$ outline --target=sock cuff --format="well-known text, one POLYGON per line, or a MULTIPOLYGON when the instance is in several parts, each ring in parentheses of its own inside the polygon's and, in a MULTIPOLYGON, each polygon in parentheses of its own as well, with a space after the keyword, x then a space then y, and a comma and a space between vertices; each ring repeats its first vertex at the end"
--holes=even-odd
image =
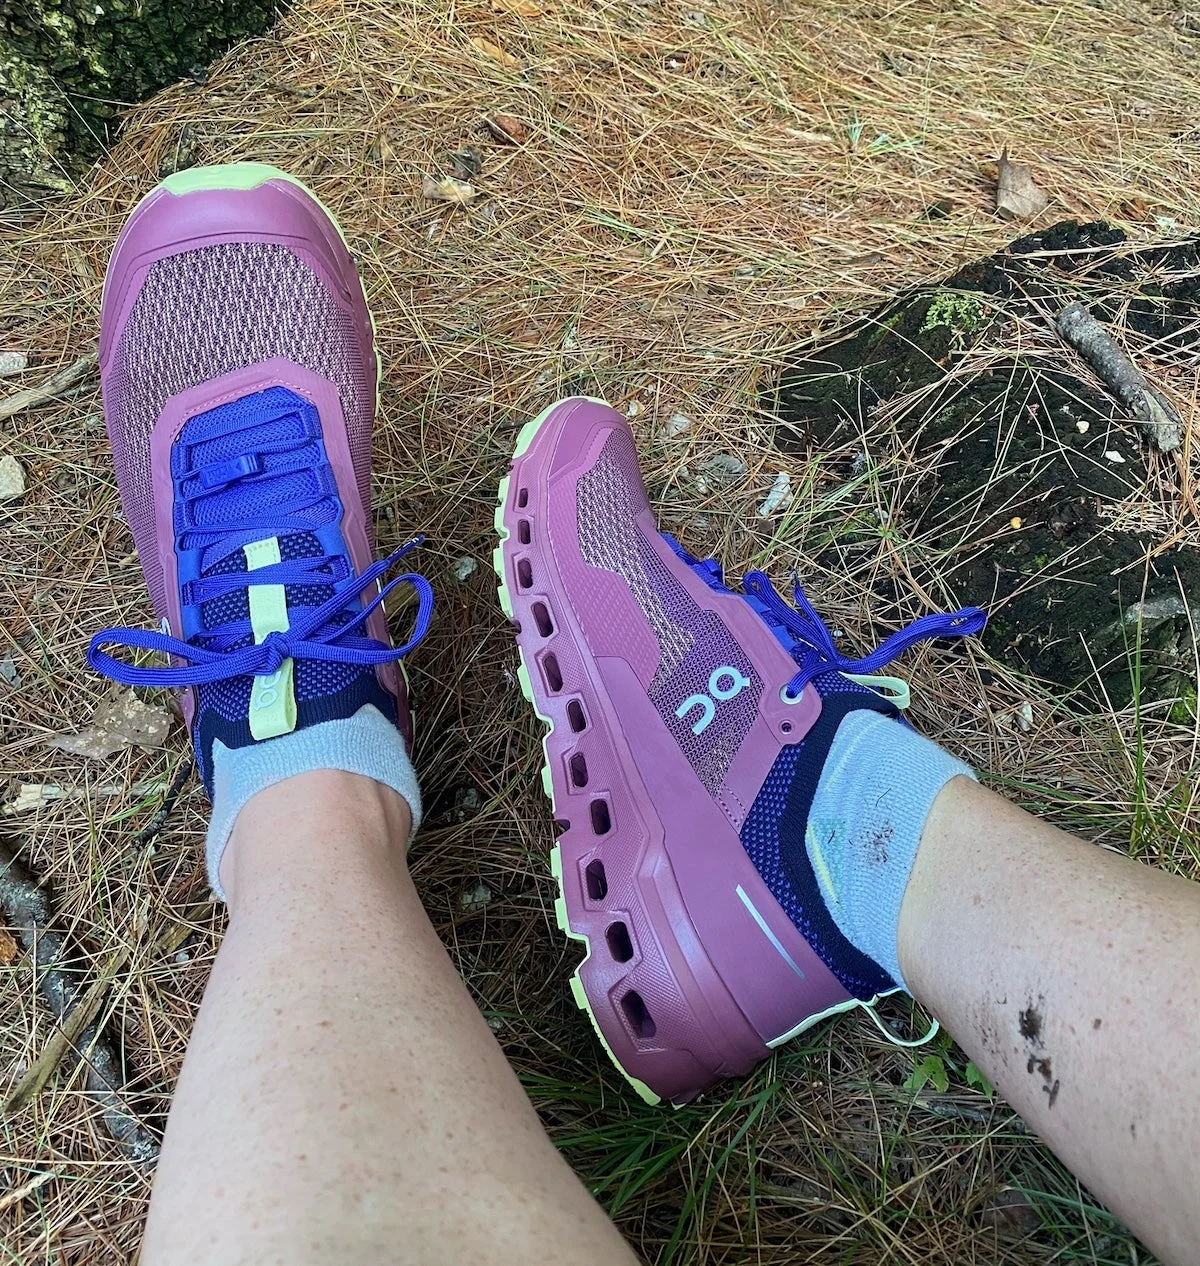
POLYGON ((219 865, 239 812, 255 794, 285 779, 315 769, 335 769, 368 777, 396 791, 409 804, 414 835, 422 819, 422 805, 417 777, 400 730, 369 703, 349 717, 315 724, 296 732, 231 750, 216 740, 213 744, 213 809, 206 840, 206 864, 210 884, 217 898, 226 900, 219 878, 219 865))
POLYGON ((805 843, 826 905, 844 936, 904 987, 898 959, 897 934, 900 909, 928 814, 938 794, 950 779, 959 775, 976 778, 972 769, 905 724, 874 711, 860 710, 848 714, 840 724, 824 766, 811 809, 805 843))

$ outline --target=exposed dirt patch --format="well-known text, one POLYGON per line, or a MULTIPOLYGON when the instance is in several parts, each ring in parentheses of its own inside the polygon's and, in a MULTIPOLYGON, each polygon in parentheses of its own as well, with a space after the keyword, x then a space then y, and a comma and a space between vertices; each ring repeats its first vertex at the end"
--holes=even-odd
POLYGON ((984 606, 991 616, 983 643, 995 657, 1072 689, 1082 685, 1122 705, 1135 691, 1130 664, 1158 698, 1174 697, 1184 711, 1194 710, 1192 625, 1200 595, 1200 555, 1187 539, 1195 519, 1184 458, 1150 450, 1132 418, 1053 331, 1053 315, 1079 298, 1131 353, 1156 386, 1175 391, 1184 416, 1200 343, 1200 243, 1132 250, 1121 233, 1104 225, 1069 222, 1013 243, 1009 250, 966 267, 941 286, 907 294, 831 345, 814 350, 779 383, 780 445, 804 446, 845 478, 869 489, 872 470, 889 486, 893 529, 909 544, 913 578, 922 585, 944 580, 959 603, 984 606))
POLYGON ((1040 1012, 1032 1004, 1019 1013, 1018 1026, 1021 1037, 1032 1045, 1041 1046, 1042 1018, 1040 1012))

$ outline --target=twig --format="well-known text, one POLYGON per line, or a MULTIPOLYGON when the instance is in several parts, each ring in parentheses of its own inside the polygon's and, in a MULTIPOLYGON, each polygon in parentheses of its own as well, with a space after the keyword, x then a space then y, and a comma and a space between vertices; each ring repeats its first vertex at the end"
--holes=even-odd
POLYGON ((1056 319, 1056 326, 1061 336, 1082 355, 1108 388, 1133 413, 1149 440, 1164 452, 1176 450, 1181 444, 1182 421, 1166 399, 1153 389, 1128 355, 1082 303, 1074 301, 1061 311, 1056 319))
POLYGON ((57 371, 39 385, 21 390, 0 401, 0 420, 37 406, 54 398, 90 375, 98 364, 98 353, 94 351, 81 357, 71 364, 57 371))
POLYGON ((147 845, 155 839, 172 812, 184 785, 194 769, 194 760, 188 757, 180 766, 165 793, 158 809, 150 821, 137 835, 136 840, 137 845, 147 845))
POLYGON ((51 1170, 43 1172, 21 1185, 11 1189, 0 1198, 0 1213, 36 1191, 50 1181, 58 1176, 57 1170, 51 1170))
POLYGON ((109 984, 128 957, 128 949, 118 952, 102 976, 84 991, 80 972, 70 965, 67 936, 53 925, 50 896, 4 842, 0 840, 0 907, 25 946, 34 956, 39 988, 60 1028, 47 1043, 41 1055, 4 1104, 5 1114, 16 1110, 39 1090, 69 1049, 77 1049, 86 1062, 86 1091, 100 1104, 107 1129, 130 1160, 151 1164, 158 1158, 159 1142, 143 1125, 124 1100, 123 1063, 109 1030, 94 1020, 101 1010, 109 984))

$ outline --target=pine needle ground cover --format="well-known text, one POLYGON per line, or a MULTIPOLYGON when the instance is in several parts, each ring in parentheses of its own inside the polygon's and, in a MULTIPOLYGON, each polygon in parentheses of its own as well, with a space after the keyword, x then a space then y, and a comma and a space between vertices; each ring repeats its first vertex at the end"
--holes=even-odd
MULTIPOLYGON (((0 279, 4 344, 30 357, 20 390, 94 350, 103 267, 124 215, 163 174, 190 163, 254 159, 279 164, 310 184, 345 227, 378 318, 385 377, 376 459, 377 531, 384 549, 421 530, 441 602, 434 632, 414 662, 420 768, 430 811, 411 863, 433 921, 559 1145, 647 1260, 664 1263, 1145 1263, 1145 1253, 1054 1161, 946 1042, 913 1054, 890 1047, 867 1020, 848 1019, 808 1034, 749 1078, 679 1112, 648 1109, 626 1093, 564 989, 574 952, 554 931, 546 860, 553 830, 539 786, 540 735, 517 690, 514 653, 489 577, 493 496, 519 426, 558 395, 602 394, 632 419, 662 525, 738 572, 761 565, 782 580, 793 567, 851 646, 956 594, 954 571, 927 569, 930 522, 905 514, 902 444, 854 475, 812 439, 781 441, 775 389, 787 371, 900 293, 938 283, 1042 224, 1105 221, 1139 245, 1177 239, 1200 224, 1196 21, 1176 5, 1129 0, 851 5, 740 2, 415 4, 404 0, 301 0, 274 35, 234 50, 205 80, 173 87, 131 113, 121 140, 83 186, 6 235, 0 279), (995 216, 996 163, 1004 148, 1031 169, 1050 207, 1019 230, 995 216)), ((86 375, 59 396, 0 421, 0 452, 22 464, 29 490, 0 506, 0 754, 3 840, 44 880, 90 974, 113 973, 104 1015, 122 1035, 130 1102, 149 1129, 161 1125, 223 924, 202 877, 203 792, 187 781, 160 829, 151 830, 188 751, 178 723, 163 746, 90 759, 51 746, 105 706, 106 686, 82 666, 92 631, 149 615, 109 464, 96 383, 86 375)), ((1144 707, 1137 690, 1081 710, 995 645, 911 656, 916 722, 1026 804, 1110 847, 1195 875, 1194 700, 1144 707)), ((12 1263, 119 1263, 133 1256, 151 1177, 116 1146, 77 1065, 66 1059, 39 1093, 0 1123, 0 1253, 12 1263)), ((0 1071, 6 1091, 42 1056, 53 1031, 25 953, 0 948, 0 1071)), ((1193 452, 1145 456, 1139 529, 1156 543, 1191 547, 1193 452)), ((1186 410, 1198 390, 1194 356, 1168 355, 1173 397, 1186 410)), ((992 327, 980 356, 1012 352, 1012 324, 992 327)), ((1045 356, 1066 356, 1038 331, 1026 332, 1045 356)), ((922 1020, 897 1007, 888 1018, 905 1028, 922 1020)), ((1135 636, 1127 672, 1141 672, 1135 636)))

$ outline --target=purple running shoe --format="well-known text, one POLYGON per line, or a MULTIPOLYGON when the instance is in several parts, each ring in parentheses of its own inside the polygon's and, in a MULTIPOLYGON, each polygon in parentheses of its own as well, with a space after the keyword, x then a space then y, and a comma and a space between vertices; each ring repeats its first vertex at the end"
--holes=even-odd
POLYGON ((117 240, 103 290, 100 357, 105 415, 124 509, 139 555, 161 631, 109 629, 94 636, 87 656, 93 668, 128 685, 179 687, 205 785, 212 796, 212 743, 236 748, 352 714, 369 702, 411 737, 406 687, 398 662, 426 633, 433 601, 429 583, 418 575, 400 575, 381 588, 382 577, 415 543, 375 563, 370 503, 371 439, 379 385, 372 320, 353 261, 332 218, 301 184, 270 166, 239 164, 190 170, 169 178, 139 204, 117 240), (391 647, 382 601, 395 585, 412 584, 419 597, 414 633, 406 646, 391 647), (164 653, 172 660, 168 667, 138 667, 110 656, 105 645, 164 653))
POLYGON ((615 1062, 644 1098, 687 1102, 722 1077, 744 1074, 775 1048, 820 1020, 897 988, 894 981, 843 937, 825 907, 803 843, 809 808, 838 722, 856 707, 900 716, 875 673, 921 638, 977 633, 986 618, 979 609, 923 618, 859 661, 845 658, 797 586, 795 607, 781 599, 762 572, 745 576, 742 594, 727 589, 715 561, 699 562, 656 528, 638 468, 633 435, 622 417, 600 401, 573 398, 553 406, 522 431, 510 475, 501 483, 496 560, 502 607, 518 627, 522 687, 546 726, 544 784, 563 832, 551 852, 551 867, 562 889, 555 908, 560 928, 588 946, 571 986, 615 1062))

